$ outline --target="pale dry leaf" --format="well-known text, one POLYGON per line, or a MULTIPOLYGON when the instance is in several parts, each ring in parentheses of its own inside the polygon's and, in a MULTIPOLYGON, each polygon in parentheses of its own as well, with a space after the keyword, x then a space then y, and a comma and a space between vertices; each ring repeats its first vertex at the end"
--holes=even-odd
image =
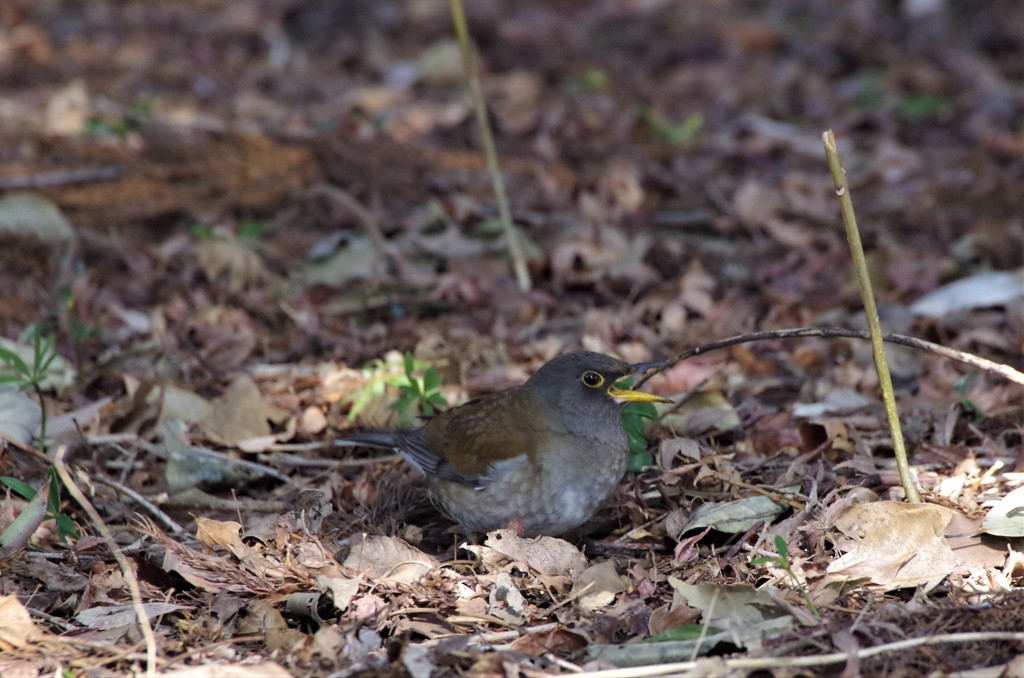
POLYGON ((445 38, 434 42, 421 52, 416 61, 414 70, 422 82, 434 86, 449 86, 461 84, 464 77, 464 71, 460 48, 457 41, 450 38, 445 38))
POLYGON ((299 420, 299 427, 304 434, 314 436, 327 429, 328 421, 323 411, 320 407, 310 406, 304 409, 299 420))
POLYGON ((333 576, 320 575, 316 577, 318 590, 329 592, 334 605, 338 611, 342 612, 346 611, 352 599, 357 592, 362 581, 362 576, 357 577, 333 576))
POLYGON ((714 298, 714 293, 717 286, 717 282, 714 277, 705 270, 698 260, 694 260, 680 279, 679 283, 680 289, 679 300, 682 305, 704 317, 712 317, 716 308, 716 302, 714 298))
POLYGON ((960 279, 936 289, 923 296, 910 306, 910 310, 916 315, 940 318, 959 312, 980 308, 1003 305, 1013 300, 1024 296, 1024 268, 1011 271, 983 272, 960 279))
POLYGON ((84 132, 91 110, 88 92, 84 80, 77 77, 68 84, 54 93, 47 102, 43 118, 44 122, 43 127, 47 134, 64 137, 78 137, 84 132))
POLYGON ((247 558, 251 552, 241 539, 241 524, 234 521, 221 521, 197 516, 196 521, 197 525, 196 536, 198 542, 205 548, 215 551, 218 546, 228 551, 241 560, 247 558))
POLYGON ((438 561, 400 539, 386 536, 369 536, 353 546, 349 555, 344 562, 345 566, 363 574, 374 583, 397 583, 408 584, 417 582, 428 572, 438 565, 438 561))
POLYGON ((283 616, 269 601, 261 600, 252 600, 245 607, 246 614, 240 618, 238 629, 239 634, 258 634, 264 637, 268 648, 272 651, 277 650, 286 650, 307 639, 306 634, 296 629, 290 628, 283 616))
POLYGON ((287 575, 287 569, 263 555, 261 547, 258 542, 252 547, 245 544, 241 537, 241 525, 233 521, 220 521, 201 517, 196 518, 197 528, 196 536, 201 545, 213 551, 215 546, 219 546, 225 549, 242 565, 249 571, 263 578, 278 578, 287 575))
POLYGON ((274 662, 263 662, 255 664, 213 664, 204 662, 198 665, 176 670, 159 672, 160 678, 292 678, 292 674, 280 665, 274 662))
POLYGON ((573 588, 573 592, 579 592, 578 603, 583 610, 590 612, 613 603, 617 594, 625 591, 628 587, 629 582, 628 578, 618 573, 614 560, 607 560, 586 568, 575 577, 573 588))
POLYGON ((183 558, 182 554, 172 549, 167 549, 161 566, 166 572, 175 572, 193 586, 202 590, 213 593, 218 593, 230 587, 222 580, 218 573, 196 565, 192 562, 183 558))
POLYGON ((737 428, 741 425, 741 420, 733 405, 723 393, 716 388, 693 393, 680 404, 655 405, 659 412, 661 425, 680 434, 696 437, 716 432, 722 432, 737 428))
POLYGON ((24 192, 15 192, 0 197, 0 234, 21 237, 27 237, 62 248, 69 246, 74 241, 74 232, 70 223, 56 204, 40 194, 24 192))
POLYGON ((11 595, 0 596, 0 646, 11 648, 24 648, 47 637, 46 633, 34 624, 28 611, 15 595, 11 595))
POLYGON ((347 283, 372 277, 381 265, 382 258, 375 245, 368 236, 356 236, 347 241, 345 246, 332 254, 328 259, 307 264, 306 268, 296 274, 298 282, 308 285, 320 284, 343 288, 347 283))
POLYGON ((983 531, 989 534, 1006 537, 1024 537, 1024 487, 1019 487, 1006 495, 991 507, 982 525, 983 531))
POLYGON ((748 225, 760 227, 764 226, 765 222, 775 217, 783 209, 783 201, 779 192, 772 190, 755 180, 751 179, 742 183, 733 195, 733 207, 741 220, 748 225))
POLYGON ((855 504, 839 515, 833 527, 845 536, 836 540, 836 546, 845 554, 829 565, 827 571, 832 580, 839 581, 866 577, 885 590, 936 584, 956 568, 957 560, 945 538, 944 532, 955 512, 945 507, 929 504, 912 504, 895 501, 883 501, 867 504, 855 504))
MULTIPOLYGON (((138 616, 134 605, 119 605, 113 606, 95 605, 78 613, 75 617, 76 621, 86 627, 95 630, 107 630, 129 626, 134 627, 138 622, 138 616)), ((151 602, 141 605, 148 619, 169 614, 175 611, 189 608, 187 606, 161 602, 151 602)))
POLYGON ((6 437, 25 445, 30 445, 35 436, 39 434, 42 415, 41 407, 26 394, 15 388, 0 387, 0 434, 6 437))
POLYGON ((511 624, 520 625, 528 621, 526 600, 508 573, 500 572, 494 578, 493 584, 488 597, 488 613, 511 624))
POLYGON ((795 620, 777 605, 767 593, 746 585, 722 586, 708 583, 690 584, 671 576, 667 579, 674 592, 671 610, 679 609, 684 604, 702 611, 702 623, 728 631, 740 647, 756 648, 764 638, 774 636, 794 625, 795 620))
POLYGON ((850 388, 831 388, 821 401, 810 403, 795 403, 792 408, 793 417, 812 418, 830 415, 848 414, 869 406, 875 403, 875 399, 869 398, 860 392, 850 388))
POLYGON ((564 540, 547 536, 532 538, 519 537, 513 530, 501 529, 488 534, 483 547, 475 546, 462 546, 482 557, 484 562, 499 563, 503 558, 509 561, 522 563, 536 573, 549 576, 572 576, 586 567, 586 558, 580 550, 564 540))
POLYGON ((213 408, 208 400, 193 392, 173 385, 167 385, 153 393, 160 396, 162 404, 160 411, 161 420, 165 419, 178 420, 191 424, 195 424, 212 416, 213 408))
MULTIPOLYGON (((47 429, 48 438, 57 440, 59 445, 62 442, 71 442, 70 436, 74 436, 74 442, 79 441, 83 434, 94 430, 108 423, 103 417, 104 412, 114 401, 114 396, 107 396, 97 400, 85 403, 73 410, 64 413, 56 417, 52 417, 48 420, 47 429)), ((0 406, 0 413, 4 408, 0 406)))
POLYGON ((725 502, 707 502, 694 511, 685 527, 683 533, 706 526, 721 532, 736 534, 745 532, 762 520, 769 525, 780 515, 789 508, 786 504, 775 501, 762 495, 756 495, 751 497, 725 502))
POLYGON ((690 461, 700 461, 701 456, 700 449, 698 442, 692 438, 678 437, 663 440, 659 445, 658 458, 659 464, 661 468, 667 470, 673 467, 673 463, 677 456, 681 456, 690 461))
POLYGON ((197 260, 208 280, 216 281, 223 275, 226 279, 228 289, 233 292, 239 292, 263 283, 270 276, 260 256, 243 241, 233 238, 201 239, 197 249, 197 260))
POLYGON ((265 439, 271 436, 269 421, 281 421, 286 416, 285 412, 267 402, 250 376, 242 376, 233 381, 225 394, 211 403, 212 407, 209 413, 200 423, 200 427, 210 439, 225 445, 236 446, 253 439, 265 439))

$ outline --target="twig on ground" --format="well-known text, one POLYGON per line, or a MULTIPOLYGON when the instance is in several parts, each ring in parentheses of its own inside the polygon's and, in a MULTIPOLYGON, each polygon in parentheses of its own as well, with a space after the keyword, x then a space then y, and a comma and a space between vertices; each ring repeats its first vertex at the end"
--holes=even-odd
POLYGON ((108 181, 118 178, 123 172, 122 167, 112 166, 93 168, 45 172, 16 176, 0 177, 0 190, 35 189, 61 186, 75 184, 108 181))
MULTIPOLYGON (((700 671, 702 666, 708 669, 715 667, 728 671, 753 671, 765 669, 783 669, 824 666, 845 662, 854 657, 862 660, 881 655, 900 652, 918 647, 942 644, 1008 640, 1024 642, 1024 632, 965 632, 934 635, 908 639, 848 652, 836 652, 818 655, 787 657, 770 657, 710 658, 703 660, 669 663, 657 665, 575 673, 578 678, 641 678, 700 671)), ((703 671, 698 675, 707 675, 703 671)))
MULTIPOLYGON (((791 339, 813 337, 870 339, 867 331, 836 327, 805 327, 799 328, 761 331, 735 336, 701 345, 680 353, 666 361, 671 365, 687 359, 739 344, 776 339, 791 339)), ((890 333, 882 336, 885 342, 904 346, 936 354, 977 368, 1018 384, 1024 385, 1024 374, 1012 367, 969 353, 917 338, 898 334, 890 333)), ((637 382, 637 389, 655 375, 668 368, 661 368, 650 371, 637 382)))
POLYGON ((179 535, 188 534, 185 529, 164 512, 155 504, 139 493, 116 480, 102 475, 97 475, 94 479, 101 483, 105 484, 119 492, 126 495, 141 505, 170 530, 179 535))
POLYGON ((154 678, 156 674, 157 654, 156 639, 144 607, 138 581, 130 564, 113 537, 109 529, 95 508, 74 481, 64 461, 67 450, 66 446, 61 446, 55 455, 54 466, 66 489, 87 514, 117 562, 127 585, 140 628, 146 645, 146 675, 150 678, 154 678))

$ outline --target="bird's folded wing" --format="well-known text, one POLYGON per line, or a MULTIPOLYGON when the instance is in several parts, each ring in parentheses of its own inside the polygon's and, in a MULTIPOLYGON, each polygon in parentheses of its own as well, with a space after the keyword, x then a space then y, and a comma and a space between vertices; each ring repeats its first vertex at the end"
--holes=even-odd
POLYGON ((423 428, 412 430, 399 430, 394 432, 395 443, 394 448, 400 455, 426 475, 435 476, 449 480, 474 485, 479 484, 481 478, 474 474, 461 472, 451 463, 431 448, 423 428))

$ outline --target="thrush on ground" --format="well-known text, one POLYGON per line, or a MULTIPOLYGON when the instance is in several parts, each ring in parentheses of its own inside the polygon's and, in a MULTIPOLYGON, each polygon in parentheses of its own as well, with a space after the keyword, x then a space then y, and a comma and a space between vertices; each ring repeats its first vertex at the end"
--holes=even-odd
POLYGON ((615 383, 626 376, 663 365, 659 362, 629 363, 594 352, 573 352, 554 357, 522 385, 471 401, 430 418, 419 428, 371 431, 346 435, 338 443, 392 449, 423 473, 432 498, 446 514, 472 532, 486 532, 511 525, 525 535, 561 535, 573 530, 592 517, 620 482, 626 470, 629 445, 621 420, 622 409, 627 402, 672 402, 657 395, 616 388, 615 383))

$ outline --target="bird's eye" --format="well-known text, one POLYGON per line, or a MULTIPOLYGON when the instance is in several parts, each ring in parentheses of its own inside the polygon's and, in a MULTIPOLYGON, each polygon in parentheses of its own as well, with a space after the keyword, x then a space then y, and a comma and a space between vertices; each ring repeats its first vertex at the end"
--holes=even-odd
POLYGON ((581 375, 581 380, 584 385, 591 388, 598 388, 604 384, 605 380, 603 376, 597 372, 588 370, 581 375))

